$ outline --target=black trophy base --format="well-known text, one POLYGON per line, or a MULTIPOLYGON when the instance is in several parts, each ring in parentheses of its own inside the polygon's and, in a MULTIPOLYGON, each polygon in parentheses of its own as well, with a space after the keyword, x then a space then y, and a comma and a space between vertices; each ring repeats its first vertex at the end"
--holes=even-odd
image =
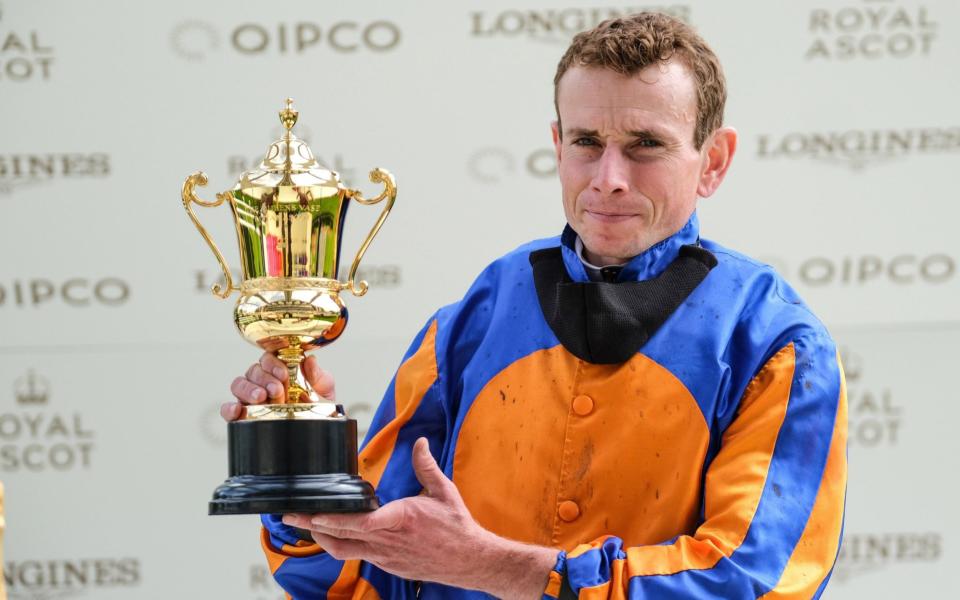
POLYGON ((241 421, 228 423, 229 478, 215 490, 209 508, 209 515, 280 513, 361 512, 375 510, 379 505, 373 487, 357 475, 357 446, 356 421, 352 419, 304 419, 300 420, 241 421))

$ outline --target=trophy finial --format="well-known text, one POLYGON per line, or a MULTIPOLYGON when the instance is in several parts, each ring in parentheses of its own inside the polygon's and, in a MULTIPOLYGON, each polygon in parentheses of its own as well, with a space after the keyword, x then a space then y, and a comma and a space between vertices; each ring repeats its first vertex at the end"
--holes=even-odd
POLYGON ((288 132, 290 131, 297 121, 298 115, 298 111, 293 108, 293 99, 288 97, 286 100, 286 108, 280 111, 279 114, 281 122, 288 132))

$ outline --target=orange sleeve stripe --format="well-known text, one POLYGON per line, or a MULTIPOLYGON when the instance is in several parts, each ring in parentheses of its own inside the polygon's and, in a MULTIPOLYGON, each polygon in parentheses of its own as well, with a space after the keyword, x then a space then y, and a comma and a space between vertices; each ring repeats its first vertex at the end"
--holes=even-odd
MULTIPOLYGON (((743 543, 760 502, 776 443, 787 412, 795 366, 795 349, 792 343, 783 348, 769 360, 746 389, 739 407, 737 417, 724 433, 721 449, 709 470, 706 480, 706 521, 693 536, 680 536, 673 545, 638 546, 625 549, 626 559, 614 561, 611 567, 611 580, 625 576, 621 572, 625 567, 629 576, 670 575, 684 571, 713 568, 723 557, 729 556, 743 543), (720 486, 711 482, 724 482, 720 486)), ((580 546, 568 555, 573 558, 603 543, 602 539, 580 546)))
POLYGON ((425 394, 437 379, 437 369, 435 349, 435 339, 438 323, 434 320, 425 335, 418 350, 406 361, 400 367, 395 378, 395 418, 386 426, 374 435, 359 455, 359 468, 361 476, 376 488, 393 452, 400 429, 412 418, 425 394))
POLYGON ((625 571, 625 563, 624 559, 615 559, 611 565, 610 571, 611 575, 609 580, 602 584, 592 587, 581 589, 578 595, 578 600, 625 600, 628 587, 624 579, 628 575, 625 571))
POLYGON ((845 498, 847 473, 846 451, 847 443, 847 405, 845 381, 841 376, 841 386, 835 425, 823 478, 807 525, 784 570, 776 587, 761 598, 775 599, 802 599, 811 597, 828 574, 838 552, 843 515, 838 508, 843 506, 845 498))
POLYGON ((366 579, 360 578, 352 596, 351 595, 352 600, 382 600, 376 590, 366 579))
POLYGON ((299 544, 295 546, 287 544, 283 544, 278 550, 270 541, 269 533, 266 528, 261 527, 261 545, 267 557, 271 572, 274 573, 287 558, 311 556, 323 551, 317 544, 304 541, 304 545, 299 544))
POLYGON ((360 560, 347 560, 344 564, 338 577, 330 587, 327 593, 327 597, 331 600, 339 598, 347 599, 351 598, 359 577, 360 560))
POLYGON ((562 585, 562 576, 555 571, 551 570, 548 577, 548 581, 544 591, 544 595, 555 599, 559 598, 562 585))
POLYGON ((605 541, 614 536, 604 535, 588 543, 578 545, 576 548, 569 552, 567 556, 568 560, 578 557, 592 549, 599 548, 605 543, 605 541))
POLYGON ((279 552, 271 545, 269 538, 269 532, 263 527, 261 527, 261 545, 266 556, 271 574, 275 574, 283 563, 289 556, 279 552))

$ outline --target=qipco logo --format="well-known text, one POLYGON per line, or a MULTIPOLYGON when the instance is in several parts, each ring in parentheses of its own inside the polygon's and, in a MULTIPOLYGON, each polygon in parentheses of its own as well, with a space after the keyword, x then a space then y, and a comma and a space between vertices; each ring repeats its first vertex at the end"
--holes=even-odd
POLYGON ((16 280, 0 283, 0 309, 9 308, 37 308, 57 304, 80 308, 93 306, 114 307, 124 305, 130 299, 131 291, 129 283, 113 276, 100 279, 75 278, 59 281, 44 279, 16 280))
POLYGON ((520 174, 537 179, 555 179, 557 172, 557 166, 555 152, 553 148, 543 148, 530 151, 515 152, 503 147, 490 147, 477 150, 468 158, 467 170, 473 179, 481 183, 499 183, 515 175, 520 174))
POLYGON ((866 285, 880 281, 892 283, 896 285, 941 284, 953 279, 956 274, 956 263, 953 257, 942 253, 926 255, 903 254, 891 257, 882 257, 874 255, 852 256, 838 258, 816 257, 808 259, 800 264, 797 273, 800 282, 813 287, 822 287, 830 285, 866 285))
POLYGON ((176 53, 187 60, 202 60, 213 52, 223 48, 243 56, 271 54, 278 55, 299 55, 322 50, 326 50, 342 54, 365 52, 382 53, 390 51, 398 47, 402 39, 402 31, 396 23, 386 20, 377 20, 364 22, 344 20, 330 23, 299 22, 268 25, 257 23, 244 23, 234 26, 224 35, 210 23, 199 21, 187 21, 179 24, 171 31, 171 45, 176 53))

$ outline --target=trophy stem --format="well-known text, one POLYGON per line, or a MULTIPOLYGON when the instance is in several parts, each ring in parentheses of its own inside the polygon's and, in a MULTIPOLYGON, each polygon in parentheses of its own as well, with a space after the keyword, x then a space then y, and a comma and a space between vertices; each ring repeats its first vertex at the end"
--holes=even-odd
POLYGON ((315 392, 307 381, 301 367, 305 355, 298 342, 278 351, 278 356, 287 366, 290 384, 287 393, 286 403, 292 403, 297 404, 324 401, 321 397, 315 392))

